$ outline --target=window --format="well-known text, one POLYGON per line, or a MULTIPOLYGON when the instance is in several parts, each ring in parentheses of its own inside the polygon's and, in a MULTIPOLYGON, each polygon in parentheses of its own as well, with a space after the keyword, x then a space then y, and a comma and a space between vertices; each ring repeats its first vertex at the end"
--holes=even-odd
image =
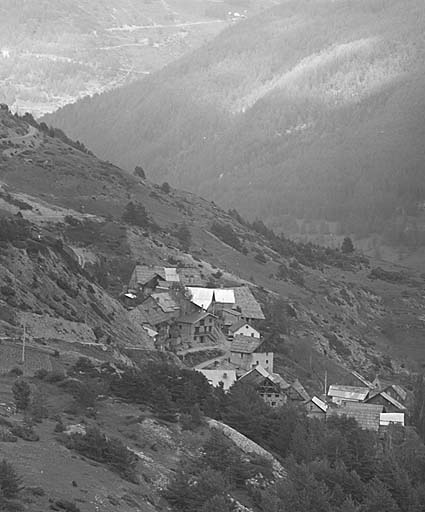
POLYGON ((254 333, 251 333, 251 337, 254 337, 254 333))
POLYGON ((270 394, 267 395, 268 398, 272 398, 272 395, 270 394))
POLYGON ((200 328, 199 327, 195 327, 195 334, 199 334, 199 330, 200 328))
POLYGON ((203 325, 204 327, 205 321, 203 318, 200 322, 200 324, 202 327, 203 325))
POLYGON ((266 364, 268 364, 268 362, 270 361, 266 360, 266 364))
POLYGON ((274 407, 276 406, 276 402, 271 402, 271 406, 274 407))
POLYGON ((200 343, 204 343, 204 336, 200 336, 200 343))

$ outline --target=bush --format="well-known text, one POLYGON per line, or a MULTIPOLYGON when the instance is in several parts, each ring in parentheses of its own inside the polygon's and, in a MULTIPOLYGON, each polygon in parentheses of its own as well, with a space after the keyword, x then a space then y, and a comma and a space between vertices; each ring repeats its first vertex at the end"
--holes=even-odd
POLYGON ((148 214, 145 208, 142 204, 130 201, 126 206, 123 213, 122 218, 124 222, 141 227, 149 227, 151 224, 148 214))
POLYGON ((17 441, 17 437, 16 436, 12 434, 10 430, 6 428, 0 428, 0 442, 15 442, 17 441))
POLYGON ((40 380, 44 380, 48 375, 49 373, 45 368, 41 368, 34 373, 34 377, 40 380))
POLYGON ((79 507, 74 503, 66 500, 59 500, 55 502, 56 507, 57 507, 65 512, 81 512, 79 507))
POLYGON ((17 425, 11 428, 11 432, 16 436, 26 441, 34 442, 39 441, 39 436, 35 433, 33 429, 30 425, 26 424, 27 425, 17 425))
POLYGON ((53 370, 53 371, 47 373, 47 374, 44 379, 46 382, 51 383, 57 383, 63 381, 65 378, 65 373, 57 370, 53 370))
POLYGON ((243 246, 239 239, 237 235, 229 224, 222 224, 218 222, 214 222, 211 227, 211 232, 216 236, 222 241, 235 249, 240 252, 242 252, 243 246))
POLYGON ((0 482, 1 496, 8 499, 12 498, 16 498, 21 489, 21 478, 17 474, 12 465, 4 459, 0 463, 0 482))
POLYGON ((9 373, 12 375, 18 376, 22 376, 23 375, 23 371, 22 369, 18 367, 15 367, 11 369, 9 373))
POLYGON ((19 379, 15 381, 12 387, 12 390, 17 411, 25 411, 30 404, 30 400, 31 390, 29 385, 24 379, 19 379))
POLYGON ((72 449, 93 460, 104 463, 123 477, 133 482, 136 482, 136 472, 137 456, 133 453, 117 438, 109 438, 96 427, 89 427, 85 434, 75 433, 68 436, 66 434, 63 438, 64 443, 67 448, 72 449))
POLYGON ((164 182, 161 186, 161 189, 164 193, 169 194, 171 190, 171 188, 168 182, 164 182))

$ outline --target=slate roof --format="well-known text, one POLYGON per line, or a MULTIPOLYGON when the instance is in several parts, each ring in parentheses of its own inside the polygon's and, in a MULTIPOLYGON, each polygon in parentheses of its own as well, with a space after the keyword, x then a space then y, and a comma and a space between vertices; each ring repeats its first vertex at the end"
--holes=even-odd
POLYGON ((391 381, 387 381, 377 377, 374 381, 375 387, 382 392, 382 391, 386 391, 387 389, 392 388, 403 401, 407 399, 407 393, 405 389, 401 386, 393 383, 391 381))
POLYGON ((132 321, 138 324, 150 324, 150 321, 147 315, 145 310, 140 305, 129 311, 129 316, 132 321))
POLYGON ((387 393, 384 391, 378 391, 369 396, 369 398, 365 401, 367 402, 380 395, 385 400, 398 409, 402 411, 406 410, 406 407, 387 393))
POLYGON ((361 428, 369 430, 378 430, 380 425, 380 415, 383 410, 383 406, 379 405, 363 403, 347 402, 343 406, 336 408, 329 409, 329 414, 340 415, 338 416, 345 415, 355 419, 361 428))
POLYGON ((179 318, 177 321, 181 323, 194 324, 198 323, 199 321, 208 316, 215 316, 210 313, 205 311, 201 311, 199 312, 195 312, 184 316, 179 318))
POLYGON ((254 353, 258 347, 262 344, 262 340, 258 338, 250 337, 251 336, 236 335, 232 341, 230 351, 238 353, 248 353, 246 354, 254 353))
POLYGON ((238 307, 241 309, 242 314, 245 318, 249 318, 261 320, 265 318, 260 305, 255 298, 252 293, 248 286, 243 286, 234 288, 235 300, 235 308, 238 307))
POLYGON ((239 380, 255 386, 262 384, 264 381, 264 379, 268 379, 274 384, 278 386, 283 390, 290 386, 280 375, 275 373, 271 373, 264 369, 261 365, 257 365, 252 369, 247 372, 241 376, 239 380))
POLYGON ((291 385, 291 386, 304 400, 308 400, 310 397, 304 387, 298 379, 296 379, 291 385))
POLYGON ((180 308, 178 304, 170 294, 165 292, 166 293, 154 293, 151 295, 165 313, 169 313, 176 312, 180 310, 180 308))
POLYGON ((328 392, 328 396, 335 397, 343 400, 347 400, 364 401, 368 395, 370 391, 370 389, 366 387, 345 386, 341 385, 330 385, 328 392))
POLYGON ((185 286, 204 286, 206 282, 205 278, 203 278, 201 273, 199 269, 194 267, 185 267, 183 268, 178 268, 177 271, 180 278, 181 284, 185 286))
POLYGON ((156 276, 165 281, 165 276, 161 275, 161 272, 159 271, 160 267, 151 267, 143 265, 136 265, 136 266, 133 272, 135 276, 135 284, 145 285, 150 281, 156 276))
POLYGON ((193 302, 204 309, 208 309, 214 298, 217 303, 229 304, 233 304, 233 309, 240 308, 242 317, 256 319, 265 319, 265 318, 260 305, 255 298, 248 286, 240 286, 242 287, 228 288, 214 288, 192 287, 187 287, 192 295, 192 302, 193 302))

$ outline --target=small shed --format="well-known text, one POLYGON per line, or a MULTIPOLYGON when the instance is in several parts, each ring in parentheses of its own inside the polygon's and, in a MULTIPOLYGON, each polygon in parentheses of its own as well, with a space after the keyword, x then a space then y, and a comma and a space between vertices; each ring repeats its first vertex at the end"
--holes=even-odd
POLYGON ((316 396, 315 396, 308 400, 309 401, 304 402, 305 408, 307 412, 307 416, 311 418, 325 419, 328 407, 328 405, 322 400, 316 396))

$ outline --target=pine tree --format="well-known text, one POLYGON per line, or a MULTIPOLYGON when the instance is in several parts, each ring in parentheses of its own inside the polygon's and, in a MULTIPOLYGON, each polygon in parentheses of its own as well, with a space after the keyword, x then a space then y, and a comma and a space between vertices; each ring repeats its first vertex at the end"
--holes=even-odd
POLYGON ((10 498, 15 498, 18 494, 21 489, 21 478, 17 474, 12 465, 4 459, 0 463, 0 497, 9 499, 10 498))
POLYGON ((178 229, 175 236, 179 241, 183 250, 187 252, 189 251, 191 243, 192 237, 191 233, 187 225, 186 224, 182 224, 178 229))
POLYGON ((177 421, 175 407, 171 399, 171 395, 165 386, 160 386, 153 392, 152 401, 152 406, 158 418, 167 421, 173 422, 177 421))
POLYGON ((354 252, 354 246, 352 241, 350 237, 345 237, 342 244, 341 249, 344 254, 349 254, 353 252, 354 252))
POLYGON ((26 411, 30 404, 30 400, 31 390, 29 385, 26 381, 22 379, 17 379, 13 385, 12 390, 17 411, 26 411))

